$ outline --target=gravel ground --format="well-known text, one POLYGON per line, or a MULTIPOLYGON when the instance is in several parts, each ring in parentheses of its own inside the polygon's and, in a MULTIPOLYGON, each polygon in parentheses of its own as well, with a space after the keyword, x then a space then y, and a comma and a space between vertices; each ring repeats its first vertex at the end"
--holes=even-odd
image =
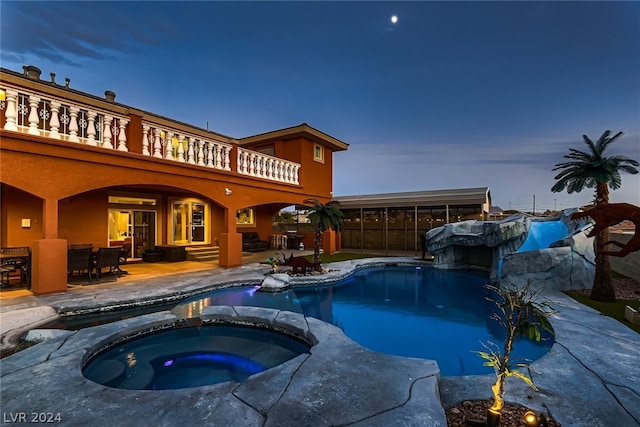
MULTIPOLYGON (((613 287, 616 295, 616 299, 625 300, 640 300, 640 281, 630 278, 612 278, 613 287)), ((591 291, 589 288, 584 290, 576 290, 570 292, 572 293, 579 294, 590 295, 591 291)))
MULTIPOLYGON (((460 427, 479 426, 483 424, 479 423, 475 423, 472 421, 485 421, 487 410, 491 402, 485 400, 483 401, 465 401, 455 407, 446 410, 446 414, 448 427, 460 427)), ((524 427, 524 415, 529 409, 519 404, 505 403, 501 414, 500 427, 524 427)), ((557 423, 552 417, 544 414, 548 427, 561 427, 561 424, 557 423)))

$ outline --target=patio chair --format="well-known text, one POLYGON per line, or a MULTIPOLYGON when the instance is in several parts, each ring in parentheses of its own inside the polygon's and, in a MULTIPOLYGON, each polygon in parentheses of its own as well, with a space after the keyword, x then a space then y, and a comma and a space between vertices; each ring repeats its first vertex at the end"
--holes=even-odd
POLYGON ((30 247, 5 247, 0 249, 0 259, 2 259, 3 275, 6 274, 7 278, 7 284, 8 284, 11 273, 17 271, 19 272, 20 284, 21 285, 25 283, 30 286, 30 247))
POLYGON ((89 243, 85 244, 69 244, 68 247, 70 249, 87 249, 87 248, 92 250, 93 248, 93 244, 89 243))
POLYGON ((102 247, 98 249, 96 258, 94 262, 94 266, 96 270, 96 276, 99 280, 102 272, 102 268, 109 268, 109 273, 113 274, 117 274, 119 278, 121 273, 119 266, 120 255, 121 247, 102 247))
POLYGON ((14 267, 10 265, 0 265, 0 286, 3 287, 10 284, 10 274, 15 271, 15 267, 14 267))
POLYGON ((80 276, 84 271, 87 271, 89 280, 91 280, 91 273, 92 267, 91 262, 92 254, 92 250, 89 246, 88 248, 74 248, 68 249, 68 266, 67 268, 69 277, 77 271, 80 276))
POLYGON ((126 264, 127 260, 131 255, 132 243, 128 242, 122 245, 120 249, 120 264, 126 264))

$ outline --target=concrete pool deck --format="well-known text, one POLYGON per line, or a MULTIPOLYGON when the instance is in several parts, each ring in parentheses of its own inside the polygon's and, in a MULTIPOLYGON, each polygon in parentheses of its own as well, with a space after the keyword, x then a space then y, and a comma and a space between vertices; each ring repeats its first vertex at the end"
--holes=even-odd
MULTIPOLYGON (((80 363, 87 350, 96 344, 95 335, 98 327, 77 332, 69 331, 0 361, 3 417, 26 414, 28 422, 32 413, 60 413, 63 425, 103 425, 122 424, 259 426, 263 425, 294 426, 350 425, 363 426, 446 426, 443 408, 464 400, 489 399, 493 376, 439 377, 431 361, 390 356, 368 351, 338 333, 303 362, 287 363, 261 374, 242 384, 228 383, 192 389, 157 391, 116 390, 93 383, 80 375, 80 363)), ((640 425, 640 335, 620 323, 576 302, 560 292, 546 292, 558 313, 551 319, 557 335, 551 352, 533 364, 532 376, 540 391, 536 393, 519 380, 507 379, 506 401, 520 403, 541 412, 548 412, 564 426, 626 427, 640 425)), ((56 316, 58 312, 79 313, 100 307, 142 305, 149 300, 160 301, 198 293, 229 283, 260 283, 269 267, 258 264, 248 264, 236 269, 217 269, 118 283, 73 287, 67 293, 37 297, 31 296, 2 299, 0 307, 0 329, 4 340, 56 316)), ((314 280, 343 277, 359 266, 371 263, 416 263, 414 257, 353 260, 325 265, 331 272, 314 280)), ((139 317, 124 322, 140 322, 139 317)), ((149 316, 168 316, 161 313, 149 316)))

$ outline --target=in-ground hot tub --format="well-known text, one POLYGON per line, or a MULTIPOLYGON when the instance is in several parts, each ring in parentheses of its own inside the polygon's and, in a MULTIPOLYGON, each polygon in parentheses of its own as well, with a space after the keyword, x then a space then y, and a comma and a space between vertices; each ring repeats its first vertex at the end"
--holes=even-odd
POLYGON ((202 322, 198 319, 190 322, 174 322, 140 331, 119 338, 111 344, 106 344, 98 351, 88 356, 83 368, 83 375, 90 380, 114 388, 143 390, 181 389, 233 381, 240 383, 253 375, 279 365, 300 355, 309 353, 312 344, 308 339, 285 328, 249 320, 219 320, 202 322))

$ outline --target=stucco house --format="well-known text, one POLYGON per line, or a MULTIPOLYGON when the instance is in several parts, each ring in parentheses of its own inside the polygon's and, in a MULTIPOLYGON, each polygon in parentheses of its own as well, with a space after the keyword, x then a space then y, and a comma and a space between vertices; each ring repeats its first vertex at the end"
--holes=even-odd
MULTIPOLYGON (((56 82, 54 73, 48 81, 41 78, 41 69, 27 65, 22 73, 0 68, 0 245, 4 247, 27 246, 31 249, 31 290, 37 294, 66 291, 67 249, 69 244, 90 243, 94 248, 132 244, 132 257, 139 257, 144 250, 157 246, 217 247, 221 267, 234 267, 242 264, 242 232, 256 232, 265 241, 272 232, 272 216, 284 207, 304 203, 305 199, 314 198, 324 202, 331 201, 333 153, 349 149, 347 144, 306 124, 241 138, 227 136, 116 102, 116 94, 108 90, 100 97, 73 89, 68 78, 64 84, 56 82)), ((326 238, 324 251, 334 252, 337 238, 326 238)))

